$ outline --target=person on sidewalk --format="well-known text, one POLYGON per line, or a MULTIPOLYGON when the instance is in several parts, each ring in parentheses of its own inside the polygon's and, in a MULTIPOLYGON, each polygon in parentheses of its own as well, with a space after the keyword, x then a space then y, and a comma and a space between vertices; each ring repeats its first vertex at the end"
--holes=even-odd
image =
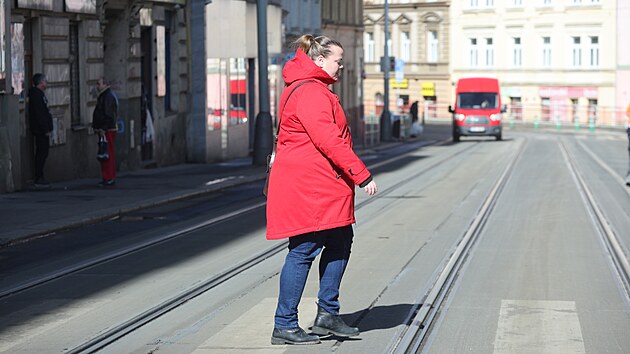
POLYGON ((97 82, 96 87, 98 94, 97 103, 93 113, 93 117, 92 126, 96 133, 99 140, 103 135, 107 142, 107 148, 109 156, 108 160, 101 160, 101 168, 102 180, 98 185, 102 187, 115 186, 116 168, 114 150, 114 144, 117 130, 116 123, 118 116, 118 101, 111 88, 109 83, 105 78, 101 77, 97 82))
POLYGON ((376 194, 377 186, 365 165, 353 151, 351 134, 339 99, 328 87, 339 79, 343 65, 343 49, 340 42, 325 36, 302 35, 294 44, 297 49, 295 57, 284 66, 283 75, 286 86, 280 101, 279 132, 275 161, 270 174, 267 205, 267 240, 289 239, 288 252, 280 276, 280 286, 271 344, 315 344, 320 342, 318 335, 355 336, 359 334, 358 328, 348 326, 340 316, 339 287, 349 259, 353 237, 355 185, 359 185, 370 196, 376 194), (308 335, 298 324, 298 307, 312 262, 320 253, 317 314, 312 330, 316 335, 308 335))
POLYGON ((32 79, 33 86, 29 89, 28 96, 28 114, 30 131, 34 138, 35 146, 35 165, 34 186, 37 188, 50 188, 50 183, 44 178, 44 167, 49 153, 50 135, 53 129, 53 119, 48 107, 48 101, 44 92, 47 88, 47 79, 45 75, 41 73, 36 73, 32 79))
POLYGON ((418 122, 418 105, 419 101, 415 100, 410 107, 410 112, 412 124, 416 122, 418 122))
POLYGON ((625 182, 626 186, 630 186, 630 104, 629 104, 626 112, 627 118, 627 133, 629 141, 628 145, 629 161, 629 167, 625 182))

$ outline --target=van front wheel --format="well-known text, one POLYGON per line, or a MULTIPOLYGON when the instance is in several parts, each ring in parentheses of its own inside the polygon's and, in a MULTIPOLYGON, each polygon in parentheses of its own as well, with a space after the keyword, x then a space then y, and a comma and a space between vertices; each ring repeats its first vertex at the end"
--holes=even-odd
POLYGON ((495 136, 495 137, 497 141, 501 141, 502 139, 502 135, 500 132, 499 134, 495 136))

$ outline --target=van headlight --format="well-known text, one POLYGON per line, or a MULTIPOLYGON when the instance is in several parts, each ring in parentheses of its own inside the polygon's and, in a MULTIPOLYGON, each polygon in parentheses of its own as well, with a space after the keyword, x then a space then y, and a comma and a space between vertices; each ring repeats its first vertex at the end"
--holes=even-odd
POLYGON ((498 113, 496 114, 494 114, 490 115, 490 119, 494 121, 500 121, 502 118, 502 114, 498 113))
POLYGON ((456 120, 460 121, 464 121, 466 117, 464 114, 456 114, 455 117, 456 120))

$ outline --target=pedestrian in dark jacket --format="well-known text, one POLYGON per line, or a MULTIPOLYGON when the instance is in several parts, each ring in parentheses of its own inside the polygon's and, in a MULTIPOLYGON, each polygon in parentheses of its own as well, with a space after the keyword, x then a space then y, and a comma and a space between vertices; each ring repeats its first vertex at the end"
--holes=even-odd
POLYGON ((418 121, 418 101, 414 101, 411 106, 410 109, 411 120, 412 122, 413 123, 418 121))
POLYGON ((118 116, 118 101, 112 90, 108 81, 104 78, 100 78, 97 82, 96 87, 98 94, 97 103, 93 113, 93 117, 92 126, 95 131, 98 138, 104 137, 106 138, 109 157, 107 160, 101 160, 101 168, 102 180, 98 185, 102 187, 115 186, 116 168, 114 153, 114 145, 117 128, 116 123, 118 116))
POLYGON ((49 149, 50 141, 49 136, 53 129, 53 123, 52 116, 48 107, 48 101, 44 93, 47 87, 47 79, 45 75, 37 72, 32 79, 33 86, 29 89, 28 96, 28 114, 30 131, 34 138, 35 146, 35 164, 34 185, 39 188, 49 188, 50 184, 44 177, 44 166, 49 153, 49 149))
POLYGON ((313 344, 321 342, 318 336, 308 334, 299 326, 297 310, 312 262, 320 252, 318 309, 312 332, 321 335, 355 336, 359 334, 358 328, 348 326, 339 315, 339 289, 342 277, 349 259, 353 236, 355 185, 359 185, 371 196, 378 191, 369 171, 352 149, 352 137, 338 97, 327 87, 338 80, 343 66, 343 49, 339 41, 323 36, 302 35, 295 43, 297 47, 296 57, 287 63, 282 71, 286 86, 280 100, 281 113, 276 155, 269 181, 267 209, 267 238, 271 240, 289 238, 289 250, 280 277, 280 288, 271 342, 275 344, 313 344))

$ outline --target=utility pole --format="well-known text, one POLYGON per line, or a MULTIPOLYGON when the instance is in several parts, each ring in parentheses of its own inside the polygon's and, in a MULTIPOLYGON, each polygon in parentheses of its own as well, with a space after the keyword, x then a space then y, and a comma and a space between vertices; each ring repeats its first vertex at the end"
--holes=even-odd
MULTIPOLYGON (((191 75, 191 111, 188 119, 187 130, 187 153, 191 161, 198 162, 207 162, 208 158, 207 149, 207 99, 207 74, 191 75)), ((206 37, 205 8, 208 2, 195 1, 191 1, 189 7, 191 24, 189 38, 190 43, 196 43, 189 48, 192 73, 207 73, 206 62, 206 37)), ((136 0, 131 4, 139 5, 136 0)), ((97 3, 104 4, 102 0, 97 3)))
POLYGON ((258 50, 259 94, 259 103, 260 111, 256 117, 253 156, 253 165, 265 165, 267 160, 267 156, 272 152, 273 136, 272 118, 270 112, 270 98, 269 93, 268 70, 267 33, 267 0, 257 0, 257 28, 258 50))
POLYGON ((389 105, 389 87, 390 63, 388 47, 389 35, 389 15, 388 17, 389 7, 388 0, 384 0, 384 36, 385 40, 384 47, 384 106, 380 121, 381 125, 381 141, 392 141, 392 126, 390 118, 389 105))

